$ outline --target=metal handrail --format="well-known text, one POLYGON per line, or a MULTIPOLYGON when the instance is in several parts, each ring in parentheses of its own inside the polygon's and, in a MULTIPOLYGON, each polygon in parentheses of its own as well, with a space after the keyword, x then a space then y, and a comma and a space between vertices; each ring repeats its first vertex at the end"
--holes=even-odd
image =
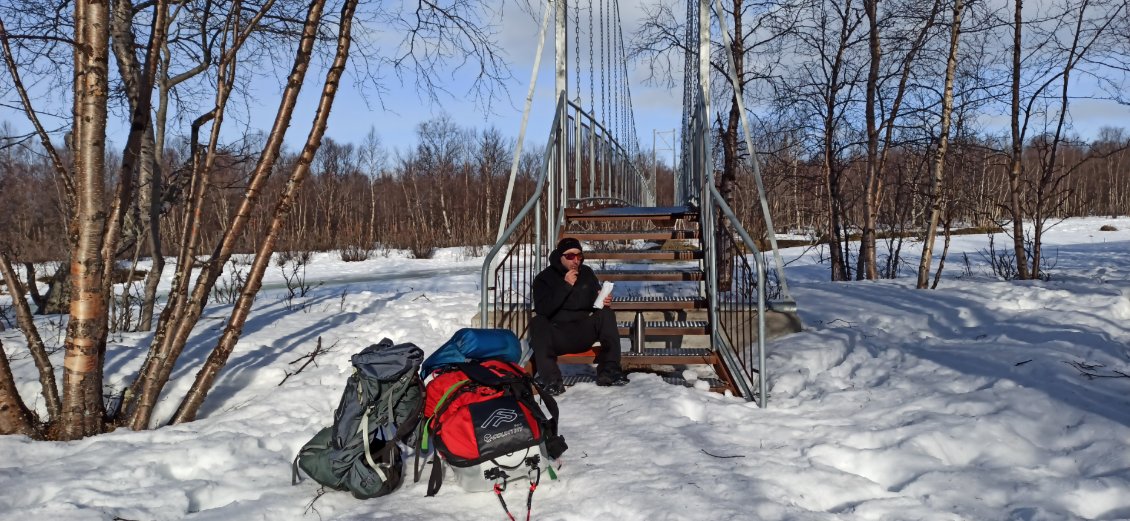
MULTIPOLYGON (((767 395, 765 351, 766 326, 765 322, 766 302, 766 267, 761 254, 753 240, 738 220, 734 212, 712 183, 707 188, 707 202, 704 206, 704 212, 714 213, 711 207, 718 209, 729 221, 751 255, 741 255, 742 262, 752 255, 756 267, 755 274, 756 317, 757 327, 756 342, 758 363, 755 369, 742 361, 752 357, 740 357, 741 350, 749 348, 745 341, 749 336, 742 326, 743 320, 741 316, 746 309, 742 302, 725 312, 739 316, 731 322, 723 319, 718 303, 718 264, 717 253, 720 248, 716 241, 719 235, 715 230, 704 231, 704 242, 710 244, 706 248, 714 253, 710 279, 712 287, 709 312, 713 323, 719 325, 711 332, 714 337, 724 330, 731 338, 725 349, 718 349, 731 373, 744 396, 751 397, 753 371, 758 373, 758 406, 764 408, 767 404, 767 395)), ((739 297, 744 296, 741 291, 732 288, 731 293, 739 297)), ((718 337, 711 339, 723 345, 722 339, 718 337)), ((715 226, 713 214, 710 219, 711 227, 715 226)), ((738 279, 739 286, 749 281, 738 279)))
POLYGON ((532 195, 510 222, 486 256, 481 275, 480 324, 484 327, 510 327, 520 336, 524 335, 528 317, 513 313, 529 309, 529 285, 541 266, 543 257, 555 244, 559 232, 564 229, 566 208, 580 205, 582 188, 582 159, 586 160, 589 177, 589 195, 623 202, 630 205, 640 205, 642 199, 652 193, 647 177, 636 168, 624 147, 609 134, 604 126, 575 103, 570 103, 562 93, 558 99, 550 134, 532 195), (492 310, 491 290, 494 290, 494 305, 492 310), (598 181, 595 177, 599 169, 601 177, 598 181), (567 197, 571 189, 574 197, 567 197), (501 254, 508 244, 510 249, 501 254), (533 223, 528 217, 534 215, 533 223))
MULTIPOLYGON (((596 119, 590 112, 586 111, 583 107, 572 101, 567 101, 568 106, 585 115, 591 121, 593 125, 600 129, 606 136, 611 135, 605 126, 596 119)), ((614 137, 609 140, 616 148, 622 152, 624 156, 627 156, 627 151, 614 137)))
MULTIPOLYGON (((485 328, 489 326, 490 317, 488 312, 489 292, 492 288, 489 284, 489 276, 498 254, 501 250, 507 244, 518 228, 534 208, 538 207, 545 193, 545 188, 553 162, 552 161, 555 149, 554 145, 559 139, 562 128, 561 124, 564 111, 565 96, 562 92, 557 102, 555 114, 542 163, 541 172, 537 179, 533 193, 528 201, 518 212, 510 224, 502 233, 492 248, 487 254, 483 265, 481 277, 481 303, 480 307, 481 327, 485 328)), ((507 255, 514 253, 510 251, 507 255)))
MULTIPOLYGON (((713 182, 713 164, 710 151, 709 128, 705 124, 705 98, 700 90, 694 113, 690 118, 693 144, 691 148, 692 160, 684 162, 688 170, 683 172, 687 196, 702 198, 700 213, 701 240, 704 253, 703 266, 708 315, 711 323, 711 345, 718 354, 741 394, 748 399, 755 397, 753 379, 757 375, 757 401, 760 408, 767 405, 765 354, 766 268, 759 250, 713 182), (719 285, 720 265, 726 265, 728 270, 737 249, 727 244, 726 256, 720 257, 719 231, 725 229, 717 223, 720 216, 728 220, 755 262, 754 273, 741 272, 747 276, 734 281, 738 287, 752 290, 753 295, 732 289, 727 294, 736 301, 746 296, 746 301, 736 302, 723 313, 718 302, 721 292, 719 285), (753 356, 740 356, 748 350, 755 343, 757 351, 757 366, 750 363, 753 356), (756 340, 748 342, 753 334, 747 327, 751 318, 755 318, 757 326, 756 340), (756 304, 749 302, 749 297, 756 297, 756 304), (748 316, 755 309, 757 317, 748 316), (753 274, 754 281, 747 280, 753 274), (723 315, 731 319, 723 321, 723 315)), ((741 262, 747 263, 747 255, 741 255, 741 262)), ((727 232, 727 236, 733 241, 733 236, 727 232)))
POLYGON ((643 200, 654 201, 654 190, 647 176, 637 168, 630 155, 630 151, 621 144, 595 116, 576 103, 566 100, 567 108, 575 110, 575 114, 569 118, 575 124, 573 155, 575 172, 573 198, 578 199, 584 197, 581 192, 582 177, 580 171, 585 141, 581 135, 584 129, 588 129, 589 160, 588 165, 590 174, 588 196, 597 196, 596 187, 600 184, 595 177, 596 173, 596 149, 597 134, 602 143, 610 146, 611 160, 602 161, 602 169, 616 168, 608 165, 617 165, 631 172, 619 175, 619 194, 609 188, 609 184, 616 181, 616 176, 610 176, 610 172, 602 172, 605 182, 602 187, 606 192, 604 196, 624 199, 633 205, 642 205, 643 200), (635 182, 629 184, 629 179, 635 182))

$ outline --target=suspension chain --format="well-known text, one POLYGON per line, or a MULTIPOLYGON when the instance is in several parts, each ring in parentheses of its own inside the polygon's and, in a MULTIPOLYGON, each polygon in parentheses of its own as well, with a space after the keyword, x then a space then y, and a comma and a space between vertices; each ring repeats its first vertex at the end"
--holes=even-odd
POLYGON ((605 45, 604 41, 605 37, 604 20, 604 0, 599 0, 599 15, 600 37, 600 68, 601 90, 601 107, 599 121, 603 124, 605 124, 606 105, 607 103, 606 95, 607 87, 605 80, 605 45))
MULTIPOLYGON (((580 34, 581 30, 580 23, 580 1, 574 2, 575 13, 574 17, 575 27, 574 35, 575 47, 575 71, 576 81, 575 85, 577 97, 580 98, 581 86, 581 67, 580 34)), ((578 98, 578 106, 583 106, 580 101, 578 98)))
POLYGON ((593 31, 593 17, 592 0, 590 0, 589 13, 589 65, 590 109, 590 113, 595 111, 594 76, 595 78, 594 69, 593 31))
POLYGON ((626 48, 624 44, 622 21, 619 5, 619 0, 613 0, 614 10, 614 21, 616 30, 613 36, 613 45, 618 54, 616 65, 619 80, 617 84, 617 138, 624 152, 629 158, 633 157, 634 149, 633 133, 634 128, 627 116, 631 106, 631 100, 629 92, 628 69, 627 63, 626 48))

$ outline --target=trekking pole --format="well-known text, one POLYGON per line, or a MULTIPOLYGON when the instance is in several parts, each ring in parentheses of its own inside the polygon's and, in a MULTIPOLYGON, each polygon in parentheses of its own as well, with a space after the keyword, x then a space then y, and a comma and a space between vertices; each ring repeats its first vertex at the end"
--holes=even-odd
POLYGON ((509 510, 502 494, 506 489, 508 476, 504 471, 496 467, 487 471, 484 476, 488 479, 496 480, 501 479, 501 483, 496 482, 493 487, 494 492, 510 521, 516 521, 516 519, 509 510))
POLYGON ((541 472, 535 461, 532 466, 533 467, 529 472, 532 474, 536 472, 535 478, 530 480, 531 482, 527 498, 527 512, 526 521, 530 521, 532 510, 532 497, 537 487, 540 483, 541 472))
POLYGON ((537 487, 540 483, 541 470, 539 465, 540 459, 538 454, 526 459, 525 463, 530 469, 527 473, 527 478, 530 483, 529 491, 527 497, 527 512, 526 521, 530 521, 532 510, 532 497, 537 487))
MULTIPOLYGON (((503 497, 502 493, 505 489, 505 480, 502 485, 497 483, 494 486, 494 491, 499 500, 501 505, 504 510, 510 521, 516 521, 516 518, 511 514, 503 497)), ((527 521, 530 519, 527 516, 527 521)))

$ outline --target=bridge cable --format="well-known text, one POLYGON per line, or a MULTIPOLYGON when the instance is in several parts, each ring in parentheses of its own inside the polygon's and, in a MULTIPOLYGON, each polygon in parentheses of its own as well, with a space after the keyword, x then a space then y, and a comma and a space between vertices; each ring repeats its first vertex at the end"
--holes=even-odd
POLYGON ((604 21, 604 0, 599 0, 600 59, 601 101, 599 122, 605 126, 606 102, 605 63, 605 44, 604 40, 605 36, 604 21))
MULTIPOLYGON (((581 31, 580 20, 580 1, 574 3, 575 12, 574 19, 574 23, 575 29, 574 33, 575 49, 575 72, 576 80, 575 84, 577 96, 577 103, 580 107, 582 102, 580 98, 581 88, 581 66, 580 35, 581 31)), ((579 126, 580 121, 576 122, 579 126)))
MULTIPOLYGON (((505 230, 512 198, 515 186, 515 182, 520 161, 523 144, 536 86, 539 68, 547 31, 550 9, 547 5, 544 9, 533 66, 531 72, 530 86, 528 91, 519 134, 514 151, 503 210, 500 214, 500 219, 498 233, 496 241, 500 240, 505 230)), ((485 321, 485 311, 483 315, 485 321)))
MULTIPOLYGON (((590 95, 589 99, 590 113, 595 112, 595 101, 596 101, 594 85, 595 70, 594 59, 593 36, 593 11, 592 0, 590 0, 589 13, 589 28, 588 35, 589 43, 588 47, 589 55, 589 85, 590 95)), ((590 131, 595 131, 595 129, 590 129, 590 131)))

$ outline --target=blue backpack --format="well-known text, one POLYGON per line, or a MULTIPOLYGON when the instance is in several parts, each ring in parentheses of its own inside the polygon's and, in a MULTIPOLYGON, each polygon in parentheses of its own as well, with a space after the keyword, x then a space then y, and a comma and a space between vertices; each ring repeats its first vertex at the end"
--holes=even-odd
POLYGON ((438 368, 475 361, 494 360, 501 360, 513 363, 519 363, 521 358, 521 349, 518 338, 508 329, 487 329, 465 328, 459 330, 422 363, 421 375, 425 378, 438 368))

